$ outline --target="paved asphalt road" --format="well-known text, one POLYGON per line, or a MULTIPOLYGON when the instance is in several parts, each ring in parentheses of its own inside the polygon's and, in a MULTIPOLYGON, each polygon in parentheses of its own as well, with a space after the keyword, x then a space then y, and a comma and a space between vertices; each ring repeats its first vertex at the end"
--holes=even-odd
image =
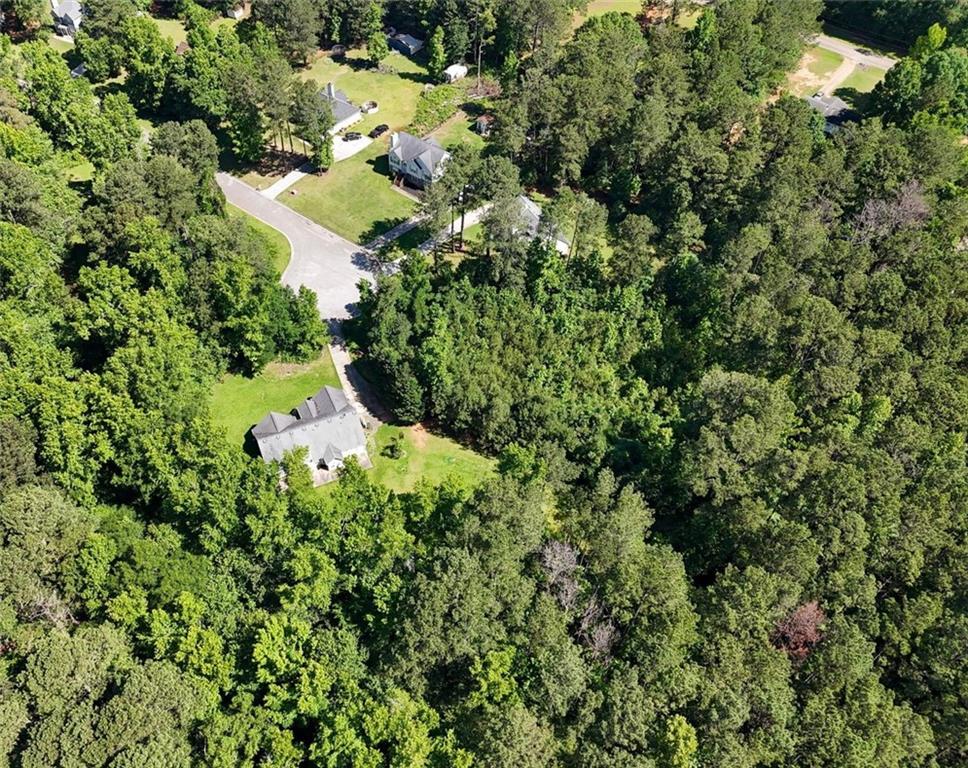
POLYGON ((861 64, 882 69, 891 69, 898 59, 872 53, 865 53, 863 46, 858 46, 843 40, 820 34, 815 39, 815 43, 820 47, 835 52, 857 64, 861 64))
POLYGON ((229 202, 284 234, 291 244, 292 254, 289 264, 282 277, 282 282, 295 289, 304 284, 316 292, 321 316, 329 320, 340 320, 350 316, 359 298, 357 286, 361 278, 374 282, 374 276, 367 266, 371 261, 365 249, 331 232, 276 201, 269 199, 244 183, 225 173, 218 173, 216 179, 229 202))

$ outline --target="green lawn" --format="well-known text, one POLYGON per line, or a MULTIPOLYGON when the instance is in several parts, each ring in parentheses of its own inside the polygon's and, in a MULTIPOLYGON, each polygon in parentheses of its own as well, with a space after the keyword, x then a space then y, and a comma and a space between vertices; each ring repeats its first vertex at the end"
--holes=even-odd
POLYGON ((337 61, 328 56, 321 57, 308 68, 299 73, 302 78, 315 80, 321 87, 330 82, 345 92, 350 100, 357 105, 371 100, 378 102, 378 112, 366 116, 351 129, 366 133, 378 124, 388 124, 393 131, 406 128, 414 118, 418 98, 429 79, 423 66, 417 62, 394 51, 383 61, 388 73, 366 68, 365 51, 354 50, 348 53, 345 62, 337 61))
POLYGON ((183 22, 179 19, 152 17, 160 32, 162 37, 171 39, 175 45, 185 41, 187 37, 187 33, 183 22))
POLYGON ((884 78, 887 71, 879 68, 859 64, 841 85, 840 88, 853 90, 860 93, 870 93, 878 83, 884 78))
POLYGON ((475 149, 482 149, 485 143, 483 138, 474 129, 476 118, 471 117, 461 110, 456 114, 430 133, 442 146, 449 148, 461 144, 466 144, 475 149))
POLYGON ((71 51, 74 47, 73 43, 51 36, 48 39, 48 44, 56 51, 61 54, 71 51))
POLYGON ((233 205, 228 204, 228 213, 230 217, 244 220, 248 226, 264 238, 273 264, 276 268, 280 275, 285 271, 291 256, 291 247, 287 238, 284 234, 250 215, 233 205))
POLYGON ((844 60, 840 54, 817 46, 813 46, 805 50, 805 55, 809 57, 807 64, 807 69, 815 76, 821 78, 825 78, 831 74, 844 60))
MULTIPOLYGON (((357 155, 335 164, 324 174, 305 177, 280 199, 295 210, 353 242, 364 243, 412 215, 416 207, 414 201, 394 191, 389 178, 386 155, 389 136, 385 135, 357 155)), ((387 72, 379 72, 366 67, 364 51, 350 51, 346 61, 337 61, 328 56, 322 57, 300 73, 303 78, 315 80, 321 87, 330 81, 343 90, 351 101, 358 104, 372 100, 378 103, 378 112, 366 116, 352 129, 365 133, 378 124, 388 124, 393 131, 406 128, 414 118, 417 101, 428 77, 422 65, 396 52, 391 53, 384 62, 387 72)), ((262 186, 270 180, 262 175, 250 181, 262 186)))
POLYGON ((291 188, 296 194, 286 193, 279 199, 293 209, 351 241, 362 244, 411 216, 416 208, 416 202, 393 190, 387 167, 387 137, 381 137, 363 151, 349 159, 335 164, 324 174, 306 176, 291 188))
POLYGON ((69 182, 87 182, 93 179, 95 171, 93 164, 88 161, 85 161, 70 167, 65 170, 69 182))
POLYGON ((253 378, 236 375, 226 375, 214 388, 212 410, 215 421, 223 430, 232 443, 242 447, 247 431, 271 410, 287 413, 305 398, 313 394, 324 385, 341 386, 329 352, 325 350, 317 362, 306 364, 270 363, 260 374, 253 378))
POLYGON ((426 480, 436 484, 452 476, 468 486, 473 485, 492 474, 494 470, 494 461, 460 445, 451 439, 429 433, 420 426, 402 427, 384 425, 379 428, 375 437, 375 446, 371 448, 370 457, 373 462, 372 479, 397 492, 405 492, 413 489, 419 480, 426 480), (394 436, 403 434, 403 456, 393 460, 382 452, 394 436))

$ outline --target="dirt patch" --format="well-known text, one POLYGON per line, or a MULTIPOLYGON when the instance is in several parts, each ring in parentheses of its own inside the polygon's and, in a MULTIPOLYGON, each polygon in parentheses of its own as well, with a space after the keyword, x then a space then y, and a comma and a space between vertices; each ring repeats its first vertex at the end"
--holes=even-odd
POLYGON ((411 429, 411 434, 415 448, 422 450, 426 448, 429 438, 429 434, 426 429, 422 424, 416 424, 411 429))
POLYGON ((798 95, 804 95, 816 92, 823 86, 826 80, 812 72, 809 67, 817 62, 818 58, 816 55, 810 52, 806 52, 800 60, 797 70, 790 75, 788 83, 789 90, 798 95))

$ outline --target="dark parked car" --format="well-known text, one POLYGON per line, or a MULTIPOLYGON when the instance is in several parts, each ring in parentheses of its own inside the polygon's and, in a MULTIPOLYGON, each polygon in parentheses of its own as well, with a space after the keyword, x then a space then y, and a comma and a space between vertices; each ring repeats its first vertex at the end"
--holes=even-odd
POLYGON ((385 133, 389 130, 389 126, 386 124, 381 124, 372 129, 369 134, 370 138, 376 139, 385 133))
POLYGON ((362 134, 358 132, 347 132, 343 137, 343 141, 353 141, 358 140, 362 138, 362 134))

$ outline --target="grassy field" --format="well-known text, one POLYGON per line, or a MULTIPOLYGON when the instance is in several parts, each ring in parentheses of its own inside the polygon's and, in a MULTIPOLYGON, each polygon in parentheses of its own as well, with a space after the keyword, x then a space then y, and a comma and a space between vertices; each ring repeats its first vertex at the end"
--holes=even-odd
POLYGON ((186 30, 182 21, 178 19, 153 17, 153 20, 157 26, 160 32, 162 37, 171 39, 174 44, 176 45, 186 40, 187 34, 186 30))
POLYGON ((280 275, 285 271, 291 256, 291 245, 284 234, 248 214, 235 206, 228 204, 228 215, 233 218, 244 220, 248 226, 264 238, 273 263, 280 275))
POLYGON ((437 484, 449 477, 454 477, 469 487, 494 472, 494 461, 460 445, 451 439, 430 433, 420 426, 402 427, 385 425, 380 427, 375 436, 375 446, 371 450, 370 456, 373 461, 372 479, 397 492, 405 492, 413 489, 419 480, 425 480, 437 484), (403 435, 403 454, 400 458, 392 459, 382 453, 396 435, 403 435))
POLYGON ((216 422, 235 445, 242 446, 247 432, 271 410, 287 413, 306 397, 313 394, 324 385, 341 386, 329 352, 325 350, 317 361, 307 364, 270 363, 260 374, 252 378, 236 375, 226 375, 214 388, 212 410, 216 422))
POLYGON ((279 199, 293 209, 351 241, 362 244, 411 216, 415 212, 416 202, 393 190, 388 173, 386 150, 387 139, 383 137, 355 156, 332 166, 324 175, 308 175, 291 188, 296 194, 285 194, 279 199))
MULTIPOLYGON (((306 176, 291 189, 296 193, 283 195, 282 201, 300 213, 354 242, 364 243, 412 215, 416 206, 414 202, 391 188, 386 155, 388 140, 386 134, 358 154, 334 165, 326 174, 306 176)), ((378 103, 378 112, 366 116, 352 128, 365 134, 378 124, 388 124, 393 131, 406 128, 415 116, 417 101, 427 79, 425 68, 420 64, 394 51, 385 61, 386 73, 370 69, 365 62, 365 51, 351 51, 345 61, 337 61, 327 56, 320 58, 300 75, 316 81, 321 87, 330 82, 345 92, 350 100, 357 104, 372 100, 378 103)), ((255 182, 263 186, 268 179, 259 178, 255 182)))
POLYGON ((847 89, 851 89, 860 93, 870 93, 878 83, 884 78, 887 71, 879 68, 859 64, 841 85, 840 88, 847 89))
POLYGON ((423 66, 417 62, 396 52, 392 52, 384 61, 385 73, 368 68, 364 51, 355 50, 349 52, 344 61, 337 61, 328 56, 321 57, 308 68, 299 73, 302 78, 315 80, 321 87, 330 82, 345 92, 350 101, 356 104, 372 101, 378 102, 378 111, 364 116, 362 121, 353 126, 352 130, 367 133, 378 124, 388 124, 392 130, 405 129, 414 118, 418 98, 429 79, 423 66))
MULTIPOLYGON (((176 46, 187 39, 187 32, 183 23, 180 19, 156 17, 152 17, 160 32, 162 37, 171 39, 176 46)), ((219 16, 212 21, 210 25, 212 29, 217 31, 221 26, 232 26, 238 23, 235 19, 223 16, 219 16)))
POLYGON ((48 43, 56 52, 63 54, 69 52, 74 48, 74 44, 66 40, 60 39, 53 36, 48 37, 48 43))
POLYGON ((462 110, 456 114, 430 133, 442 146, 449 148, 461 144, 466 144, 475 149, 482 149, 484 145, 484 139, 474 129, 476 118, 470 116, 462 110))
POLYGON ((810 58, 806 65, 808 70, 817 77, 825 78, 831 74, 844 60, 840 54, 817 46, 812 46, 805 51, 810 58))
POLYGON ((65 172, 69 182, 87 182, 93 179, 95 171, 94 165, 87 160, 74 166, 67 168, 65 172))

